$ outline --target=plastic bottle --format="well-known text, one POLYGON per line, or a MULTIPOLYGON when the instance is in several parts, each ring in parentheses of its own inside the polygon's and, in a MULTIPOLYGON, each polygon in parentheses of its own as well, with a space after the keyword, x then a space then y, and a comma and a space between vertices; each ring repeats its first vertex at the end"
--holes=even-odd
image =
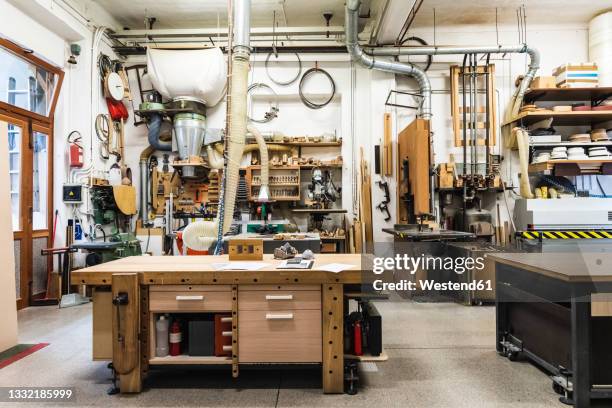
POLYGON ((156 356, 160 357, 164 357, 168 355, 169 349, 168 341, 169 339, 168 332, 169 326, 169 322, 163 314, 156 322, 156 356))

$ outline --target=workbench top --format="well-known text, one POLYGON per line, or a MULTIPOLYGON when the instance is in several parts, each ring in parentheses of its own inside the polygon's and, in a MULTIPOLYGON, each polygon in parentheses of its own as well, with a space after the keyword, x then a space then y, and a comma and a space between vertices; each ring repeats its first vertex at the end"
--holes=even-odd
POLYGON ((371 255, 351 254, 316 254, 313 268, 304 270, 288 269, 275 269, 283 261, 274 259, 272 254, 265 254, 262 261, 238 261, 242 262, 260 262, 267 265, 263 268, 253 271, 241 270, 218 270, 214 265, 230 262, 227 255, 213 256, 139 256, 128 257, 71 272, 71 284, 100 285, 110 285, 113 273, 138 273, 142 285, 173 284, 217 284, 260 283, 264 284, 297 283, 362 283, 362 272, 371 270, 372 259, 371 255), (354 267, 338 273, 329 272, 317 269, 322 266, 334 263, 350 264, 354 267))
POLYGON ((555 253, 552 252, 548 253, 493 253, 486 255, 499 263, 508 265, 523 269, 557 279, 569 282, 612 282, 612 253, 608 252, 577 252, 555 253))

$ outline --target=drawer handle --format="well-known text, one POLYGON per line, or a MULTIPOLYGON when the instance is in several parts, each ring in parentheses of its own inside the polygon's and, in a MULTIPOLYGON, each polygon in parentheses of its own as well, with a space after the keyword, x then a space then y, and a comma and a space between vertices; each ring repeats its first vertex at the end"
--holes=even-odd
POLYGON ((177 295, 176 298, 177 301, 185 301, 200 300, 204 300, 204 296, 202 295, 177 295))
POLYGON ((293 300, 293 295, 291 294, 287 294, 289 295, 266 295, 266 300, 293 300))
POLYGON ((266 316, 266 320, 292 320, 294 316, 293 313, 287 313, 277 314, 267 313, 266 316))
POLYGON ((232 351, 233 349, 234 348, 230 345, 223 345, 222 347, 223 351, 232 351))
POLYGON ((232 317, 222 317, 221 320, 222 323, 231 323, 232 321, 232 317))
POLYGON ((222 331, 222 336, 225 337, 232 337, 232 331, 222 331))

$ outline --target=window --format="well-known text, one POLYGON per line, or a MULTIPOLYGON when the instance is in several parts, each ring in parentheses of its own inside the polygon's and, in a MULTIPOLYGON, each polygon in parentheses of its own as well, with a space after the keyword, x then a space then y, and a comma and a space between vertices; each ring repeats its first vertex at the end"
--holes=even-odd
POLYGON ((33 230, 47 229, 48 202, 49 158, 48 137, 45 133, 35 131, 34 134, 32 170, 32 189, 33 199, 32 204, 33 230))
POLYGON ((13 231, 21 230, 21 210, 21 160, 22 159, 21 152, 22 143, 21 136, 21 128, 12 124, 8 124, 5 129, 7 130, 9 157, 9 171, 12 218, 13 231))
POLYGON ((17 113, 27 117, 27 112, 31 112, 41 119, 51 119, 63 77, 63 71, 33 54, 31 51, 22 49, 10 41, 0 38, 0 107, 11 108, 17 113))

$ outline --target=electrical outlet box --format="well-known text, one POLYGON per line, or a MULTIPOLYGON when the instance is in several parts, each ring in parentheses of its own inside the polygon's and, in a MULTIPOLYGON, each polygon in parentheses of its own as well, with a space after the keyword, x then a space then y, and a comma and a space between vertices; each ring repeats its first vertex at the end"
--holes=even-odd
POLYGON ((67 184, 63 186, 63 191, 62 198, 64 203, 70 203, 68 204, 77 203, 82 203, 82 185, 71 185, 67 184))

